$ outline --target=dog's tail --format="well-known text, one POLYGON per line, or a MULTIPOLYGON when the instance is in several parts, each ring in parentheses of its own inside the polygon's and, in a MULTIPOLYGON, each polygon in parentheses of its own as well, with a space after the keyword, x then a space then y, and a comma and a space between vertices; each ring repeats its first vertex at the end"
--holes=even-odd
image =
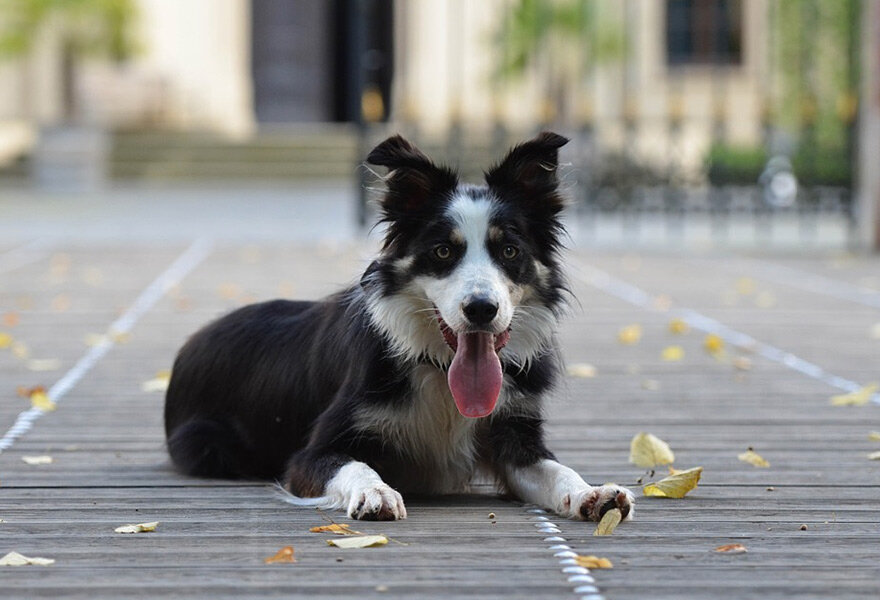
POLYGON ((193 476, 234 479, 262 475, 251 472, 253 463, 251 448, 239 431, 224 421, 202 418, 193 418, 181 424, 169 433, 167 443, 169 453, 174 463, 181 472, 193 476))
POLYGON ((284 488, 281 484, 276 482, 276 495, 282 501, 289 504, 300 507, 316 508, 324 510, 340 510, 346 508, 344 500, 341 496, 333 495, 304 498, 294 495, 284 488))

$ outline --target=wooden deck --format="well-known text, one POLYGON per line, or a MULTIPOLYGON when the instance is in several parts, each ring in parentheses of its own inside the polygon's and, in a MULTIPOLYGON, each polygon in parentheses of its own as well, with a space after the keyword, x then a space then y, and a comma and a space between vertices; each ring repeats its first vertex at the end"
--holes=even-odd
POLYGON ((408 500, 409 518, 401 523, 358 523, 359 531, 388 534, 395 540, 385 548, 336 550, 308 528, 324 523, 321 513, 280 504, 270 486, 187 479, 171 472, 163 446, 160 392, 142 392, 141 384, 169 366, 184 337, 213 317, 244 302, 280 296, 317 297, 355 278, 369 253, 363 246, 126 245, 91 244, 0 246, 0 328, 28 347, 32 359, 59 359, 54 371, 34 371, 10 349, 0 350, 0 432, 9 445, 0 456, 0 555, 10 551, 56 559, 54 566, 0 567, 0 595, 4 598, 252 598, 692 598, 864 598, 880 596, 880 462, 866 459, 880 444, 868 440, 870 430, 880 430, 880 405, 833 407, 828 399, 848 384, 880 381, 880 341, 870 333, 880 320, 880 259, 802 259, 702 258, 572 254, 572 285, 579 302, 561 333, 567 361, 595 365, 594 378, 569 378, 550 406, 548 437, 559 458, 596 483, 614 481, 635 487, 643 471, 627 463, 629 441, 636 432, 649 431, 671 443, 678 468, 705 467, 701 486, 682 500, 638 498, 635 521, 621 525, 612 537, 592 537, 593 526, 546 516, 492 495, 408 500), (752 369, 741 370, 704 352, 700 328, 717 330, 728 339, 728 357, 749 356, 752 369), (16 396, 17 386, 51 387, 59 398, 56 411, 22 417, 29 401, 16 396), (566 564, 565 545, 576 553, 609 557, 615 568, 587 573, 566 564), (155 534, 120 535, 112 531, 120 524, 160 521, 155 534), (297 564, 266 565, 262 560, 288 544, 295 547, 297 564), (639 344, 620 345, 616 331, 633 322, 644 328, 639 344), (750 445, 772 463, 759 470, 736 459, 750 445), (696 326, 684 337, 670 334, 666 324, 678 314, 696 326), (661 361, 661 349, 675 343, 685 350, 680 362, 661 361), (722 555, 711 550, 728 542, 746 545, 748 554, 722 555), (32 467, 21 460, 26 455, 52 455, 54 463, 32 467), (90 346, 111 324, 127 333, 90 346), (740 333, 754 337, 747 353, 732 348, 740 333), (559 532, 542 532, 545 517, 559 532))

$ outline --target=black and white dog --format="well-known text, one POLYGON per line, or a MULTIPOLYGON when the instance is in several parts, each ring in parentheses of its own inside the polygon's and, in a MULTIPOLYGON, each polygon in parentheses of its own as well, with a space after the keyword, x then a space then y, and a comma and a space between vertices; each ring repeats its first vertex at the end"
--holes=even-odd
POLYGON ((382 251, 355 286, 317 302, 277 300, 243 307, 198 331, 178 353, 166 399, 165 422, 169 454, 181 472, 198 476, 279 479, 295 503, 345 509, 354 519, 405 519, 406 511, 400 491, 436 494, 464 491, 478 470, 493 476, 504 489, 524 501, 547 507, 568 518, 597 520, 609 509, 619 507, 626 518, 633 515, 633 496, 627 489, 612 485, 591 487, 573 470, 557 462, 543 440, 542 400, 561 373, 554 333, 564 302, 565 286, 559 262, 562 207, 557 178, 558 149, 568 141, 555 133, 545 133, 512 149, 503 161, 485 174, 486 186, 462 185, 453 171, 435 164, 402 137, 391 137, 372 150, 366 161, 389 169, 381 207, 387 227, 382 251))

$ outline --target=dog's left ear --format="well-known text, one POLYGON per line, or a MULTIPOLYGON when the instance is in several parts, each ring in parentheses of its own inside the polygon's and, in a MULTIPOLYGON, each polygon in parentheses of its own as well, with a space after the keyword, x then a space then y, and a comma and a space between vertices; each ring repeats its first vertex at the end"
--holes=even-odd
POLYGON ((389 173, 386 182, 388 190, 381 203, 383 209, 388 217, 394 220, 417 212, 429 205, 431 199, 455 189, 458 183, 457 175, 448 168, 437 166, 423 153, 399 134, 387 139, 374 148, 365 160, 369 163, 388 167, 389 173))
POLYGON ((562 202, 554 193, 558 185, 557 173, 558 163, 558 149, 568 142, 568 138, 552 132, 543 132, 536 137, 513 148, 501 162, 485 174, 487 185, 503 194, 513 194, 527 200, 539 200, 541 196, 552 195, 554 201, 562 202))

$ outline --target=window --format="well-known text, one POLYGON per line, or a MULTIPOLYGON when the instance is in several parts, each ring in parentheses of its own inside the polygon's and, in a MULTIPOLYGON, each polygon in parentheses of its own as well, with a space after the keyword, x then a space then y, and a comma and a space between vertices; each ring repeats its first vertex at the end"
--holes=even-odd
POLYGON ((719 65, 740 64, 742 59, 742 0, 666 0, 666 36, 667 60, 670 65, 719 65))

